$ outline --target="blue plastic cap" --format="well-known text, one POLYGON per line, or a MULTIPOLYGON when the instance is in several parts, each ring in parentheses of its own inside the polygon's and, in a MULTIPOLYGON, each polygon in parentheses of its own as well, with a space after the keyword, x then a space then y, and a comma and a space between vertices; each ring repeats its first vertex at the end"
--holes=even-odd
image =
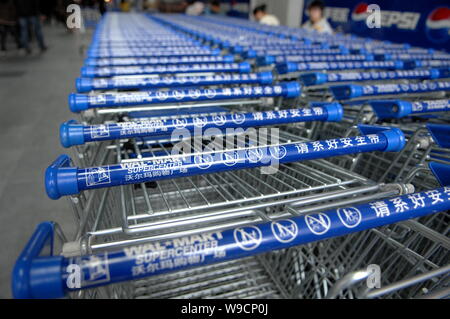
POLYGON ((223 61, 226 62, 234 62, 235 60, 234 56, 232 55, 231 55, 227 54, 229 55, 224 55, 223 57, 223 61))
POLYGON ((387 147, 382 151, 387 152, 395 152, 399 151, 403 149, 406 143, 405 137, 403 133, 400 129, 396 128, 380 126, 369 125, 365 125, 359 124, 358 127, 362 134, 366 135, 369 134, 382 134, 386 137, 387 141, 387 147))
POLYGON ((361 86, 359 85, 334 85, 336 86, 331 86, 330 89, 334 97, 338 100, 342 100, 349 99, 362 96, 363 94, 363 90, 361 86))
POLYGON ((63 146, 63 147, 68 148, 74 145, 80 145, 84 144, 85 140, 84 141, 83 126, 84 125, 78 124, 75 120, 71 120, 61 124, 60 129, 60 141, 63 146))
POLYGON ((239 45, 237 45, 233 47, 232 50, 233 53, 237 53, 238 54, 243 52, 243 47, 239 45))
POLYGON ((450 165, 434 162, 430 162, 428 165, 433 174, 440 184, 442 186, 449 186, 450 184, 450 165))
POLYGON ((96 75, 96 69, 97 68, 93 67, 86 66, 81 68, 81 73, 82 77, 95 77, 96 75))
POLYGON ((89 98, 87 95, 81 94, 71 93, 73 94, 70 94, 68 99, 69 103, 69 107, 72 112, 76 113, 80 112, 89 108, 89 98))
POLYGON ((77 167, 70 167, 70 158, 66 155, 61 155, 58 159, 47 168, 45 174, 45 182, 46 192, 49 197, 50 198, 55 200, 60 198, 60 196, 77 194, 79 191, 78 187, 77 174, 77 167))
POLYGON ((268 72, 259 72, 258 75, 259 83, 262 84, 272 84, 273 82, 273 76, 272 72, 266 71, 268 72))
POLYGON ((440 77, 440 74, 441 76, 440 70, 436 69, 431 69, 429 70, 430 74, 430 79, 436 79, 440 77))
POLYGON ((340 54, 341 54, 345 55, 350 54, 350 50, 346 47, 341 47, 340 50, 340 54))
POLYGON ((275 57, 270 55, 266 55, 257 58, 257 64, 261 66, 265 66, 270 65, 274 63, 275 63, 275 57))
POLYGON ((326 109, 328 116, 327 121, 334 122, 338 122, 342 120, 343 116, 343 108, 341 104, 339 103, 330 103, 322 106, 326 109))
POLYGON ((85 66, 94 67, 98 65, 97 59, 93 58, 86 58, 84 62, 85 66))
POLYGON ((288 98, 292 98, 297 97, 301 94, 301 87, 299 83, 294 81, 290 82, 283 82, 279 84, 282 85, 283 89, 283 95, 288 98))
POLYGON ((211 52, 212 55, 219 55, 221 51, 219 48, 214 48, 216 49, 212 49, 211 52))
POLYGON ((256 56, 256 51, 251 49, 249 51, 248 49, 246 53, 245 54, 246 58, 255 58, 256 56))
POLYGON ((11 287, 14 298, 22 299, 41 298, 59 298, 64 296, 64 289, 62 277, 63 271, 63 256, 57 256, 46 257, 40 256, 45 247, 49 244, 53 249, 54 223, 50 222, 42 222, 37 228, 19 257, 14 267, 11 278, 12 278, 11 287))
POLYGON ((77 78, 76 81, 76 86, 77 92, 82 93, 91 91, 93 88, 93 79, 91 78, 77 78))
MULTIPOLYGON (((394 69, 407 69, 408 67, 404 61, 403 61, 398 60, 394 61, 394 69)), ((412 68, 414 68, 413 66, 412 68)))
POLYGON ((398 119, 410 115, 412 111, 412 105, 410 102, 398 100, 379 100, 370 102, 369 103, 379 119, 390 119, 394 118, 398 119))
POLYGON ((430 133, 433 139, 439 146, 439 147, 446 148, 450 148, 450 125, 440 124, 427 124, 426 126, 430 133))
POLYGON ((312 73, 308 73, 300 75, 300 79, 305 86, 309 86, 322 84, 327 82, 328 80, 328 76, 326 73, 314 72, 312 73))
POLYGON ((365 60, 368 61, 374 61, 375 59, 374 55, 372 54, 366 54, 365 56, 365 60))
POLYGON ((435 50, 431 48, 427 50, 428 54, 434 54, 435 52, 435 50))
POLYGON ((250 63, 246 62, 242 62, 240 63, 239 64, 239 72, 242 73, 249 73, 251 71, 251 67, 250 63))
POLYGON ((281 63, 276 65, 276 68, 279 74, 285 74, 298 71, 298 64, 293 62, 284 62, 286 63, 281 63))

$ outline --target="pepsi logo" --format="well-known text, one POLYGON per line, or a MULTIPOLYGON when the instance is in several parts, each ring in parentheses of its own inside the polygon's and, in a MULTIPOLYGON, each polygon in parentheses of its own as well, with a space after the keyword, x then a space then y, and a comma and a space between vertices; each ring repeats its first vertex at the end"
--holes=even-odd
POLYGON ((366 3, 359 3, 354 9, 352 13, 352 20, 357 22, 366 20, 368 14, 367 9, 368 11, 368 4, 366 3))
POLYGON ((426 34, 429 40, 435 43, 444 43, 448 41, 450 37, 450 8, 446 7, 438 7, 431 12, 428 16, 426 20, 425 26, 426 34))

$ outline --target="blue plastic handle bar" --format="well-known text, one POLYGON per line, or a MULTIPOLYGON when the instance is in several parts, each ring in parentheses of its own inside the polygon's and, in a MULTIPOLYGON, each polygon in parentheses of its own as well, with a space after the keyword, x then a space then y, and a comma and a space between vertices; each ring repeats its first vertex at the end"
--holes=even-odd
MULTIPOLYGON (((402 150, 406 141, 401 130, 394 128, 360 125, 360 130, 365 135, 353 137, 301 143, 292 143, 277 147, 260 146, 250 147, 244 147, 238 150, 226 152, 220 152, 172 157, 168 156, 163 159, 147 159, 137 162, 88 168, 64 167, 60 168, 53 165, 48 168, 46 174, 46 186, 48 196, 53 199, 57 199, 62 196, 76 194, 84 190, 145 182, 163 179, 181 177, 239 169, 266 166, 276 163, 282 163, 323 158, 355 153, 377 151, 392 152, 402 150)), ((184 122, 178 127, 183 128, 184 122)))
POLYGON ((349 61, 374 61, 373 56, 369 55, 283 55, 275 56, 269 55, 265 55, 257 58, 258 65, 270 65, 275 63, 292 62, 326 62, 349 61))
POLYGON ((225 55, 221 56, 191 56, 169 57, 138 58, 123 58, 101 59, 97 59, 89 58, 85 60, 85 65, 92 67, 99 67, 122 66, 130 66, 149 65, 172 64, 185 64, 206 63, 210 63, 223 62, 227 63, 234 62, 234 56, 230 55, 225 55))
MULTIPOLYGON (((26 276, 12 276, 13 286, 25 287, 21 291, 13 290, 15 298, 60 298, 70 291, 101 286, 124 281, 128 281, 209 264, 242 258, 271 251, 292 247, 361 231, 449 210, 450 206, 450 187, 442 187, 436 189, 373 201, 368 203, 267 222, 237 227, 225 230, 191 236, 127 247, 120 250, 71 258, 53 257, 44 261, 40 267, 32 263, 21 267, 26 276), (76 264, 82 276, 79 287, 69 287, 67 283, 72 271, 76 264), (47 264, 46 277, 39 276, 40 272, 47 264)), ((450 171, 448 165, 437 164, 430 167, 433 172, 446 174, 440 181, 449 181, 450 171)), ((33 240, 39 237, 40 225, 27 246, 32 246, 33 240)))
POLYGON ((290 62, 280 63, 276 65, 277 72, 281 74, 285 74, 293 72, 315 71, 326 70, 331 70, 372 69, 404 69, 404 65, 403 61, 349 61, 347 62, 312 62, 298 63, 290 62))
POLYGON ((330 82, 364 81, 394 80, 403 79, 434 79, 446 77, 446 74, 442 71, 438 69, 419 69, 417 70, 406 70, 384 71, 356 72, 344 72, 328 73, 316 72, 301 74, 300 77, 301 82, 306 86, 318 85, 330 82))
POLYGON ((167 50, 161 51, 149 50, 145 50, 145 53, 138 54, 130 51, 125 51, 118 53, 105 52, 105 51, 98 52, 93 52, 88 54, 88 58, 99 59, 124 58, 142 58, 163 57, 167 57, 192 56, 218 56, 220 53, 220 49, 214 50, 203 50, 191 49, 189 50, 167 50))
POLYGON ((416 114, 429 113, 441 112, 445 112, 450 111, 450 100, 446 99, 437 100, 421 101, 414 102, 399 100, 382 100, 370 101, 369 103, 373 109, 376 113, 379 119, 387 119, 394 118, 398 119, 404 117, 416 114))
POLYGON ((337 55, 303 55, 279 56, 275 57, 275 63, 292 62, 330 62, 351 61, 374 61, 374 56, 369 54, 365 55, 341 55, 335 54, 337 55))
POLYGON ((148 89, 166 87, 202 86, 213 85, 251 84, 271 84, 273 80, 272 72, 260 72, 258 73, 249 73, 235 74, 229 73, 210 75, 189 75, 181 76, 171 75, 155 77, 129 77, 107 78, 78 78, 76 81, 77 92, 82 93, 97 90, 109 90, 116 89, 121 90, 138 89, 148 89))
POLYGON ((107 77, 129 75, 160 74, 189 73, 212 72, 231 72, 248 73, 251 71, 251 67, 248 62, 234 63, 207 63, 185 64, 171 64, 152 66, 135 66, 113 67, 81 67, 81 75, 84 77, 107 77))
POLYGON ((220 100, 245 98, 278 97, 292 98, 300 96, 301 88, 298 82, 280 82, 279 84, 273 85, 258 86, 238 87, 231 88, 227 87, 214 89, 215 88, 202 88, 194 87, 185 89, 183 88, 167 90, 155 90, 149 91, 97 94, 98 95, 77 94, 69 94, 69 103, 70 109, 74 112, 79 112, 91 108, 110 107, 140 105, 167 103, 190 102, 209 100, 220 100))
POLYGON ((373 96, 391 94, 419 93, 441 91, 450 91, 450 82, 424 82, 422 83, 394 84, 363 85, 355 85, 351 84, 347 85, 342 85, 330 86, 330 90, 336 99, 341 100, 349 99, 366 96, 373 96))
POLYGON ((343 110, 341 105, 337 103, 330 103, 323 106, 318 106, 310 108, 296 109, 291 109, 276 111, 219 114, 210 116, 201 116, 173 119, 150 119, 139 121, 126 122, 109 124, 101 124, 85 126, 71 121, 63 123, 60 128, 60 136, 61 144, 65 147, 83 144, 87 142, 163 135, 169 135, 176 130, 180 128, 194 132, 198 131, 200 133, 210 128, 218 128, 222 130, 229 128, 242 128, 282 124, 313 121, 341 121, 343 114, 343 110))

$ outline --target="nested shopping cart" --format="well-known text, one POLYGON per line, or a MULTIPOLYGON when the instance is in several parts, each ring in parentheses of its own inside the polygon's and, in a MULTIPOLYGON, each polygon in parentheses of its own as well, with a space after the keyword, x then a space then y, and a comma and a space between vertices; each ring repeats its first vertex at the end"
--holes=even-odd
POLYGON ((79 119, 61 124, 61 144, 74 150, 73 159, 63 154, 46 170, 45 183, 49 198, 67 197, 76 217, 76 236, 67 240, 55 222, 41 223, 17 261, 13 276, 13 294, 19 298, 67 297, 80 298, 373 298, 447 297, 449 267, 448 212, 450 201, 447 126, 443 126, 445 101, 419 99, 436 97, 428 85, 442 85, 446 91, 445 72, 436 77, 436 71, 418 73, 394 71, 394 76, 406 79, 402 100, 379 101, 383 82, 369 93, 367 83, 331 90, 336 95, 325 97, 299 85, 297 75, 306 71, 327 69, 345 72, 362 69, 441 68, 447 64, 446 56, 439 53, 343 35, 321 36, 285 27, 273 28, 235 19, 160 15, 107 15, 97 30, 77 86, 78 94, 71 95, 68 103, 79 119), (424 85, 423 95, 411 97, 412 84, 424 85), (435 125, 424 126, 415 116, 431 116, 435 125), (362 96, 374 105, 361 106, 362 96), (315 53, 319 58, 306 58, 315 53), (337 97, 338 92, 350 97, 337 97))
MULTIPOLYGON (((363 187, 305 196, 269 212, 259 211, 263 220, 234 225, 228 225, 221 229, 206 229, 202 232, 182 232, 176 237, 156 236, 155 241, 145 238, 97 243, 93 240, 65 243, 62 256, 38 257, 46 244, 52 244, 56 226, 52 223, 40 224, 16 265, 13 286, 15 297, 61 297, 68 293, 75 297, 196 298, 261 298, 388 297, 445 297, 449 295, 448 280, 448 215, 440 213, 450 208, 449 187, 442 187, 414 193, 409 184, 373 184, 363 187), (379 280, 382 288, 376 289, 365 280, 372 277, 374 284, 379 280), (72 274, 82 274, 79 279, 72 274), (341 208, 328 210, 337 205, 341 208)), ((447 184, 449 165, 433 163, 429 166, 443 184, 447 184)), ((308 173, 314 168, 324 176, 329 164, 321 167, 318 160, 306 169, 308 173)), ((110 239, 114 236, 103 234, 110 239)))

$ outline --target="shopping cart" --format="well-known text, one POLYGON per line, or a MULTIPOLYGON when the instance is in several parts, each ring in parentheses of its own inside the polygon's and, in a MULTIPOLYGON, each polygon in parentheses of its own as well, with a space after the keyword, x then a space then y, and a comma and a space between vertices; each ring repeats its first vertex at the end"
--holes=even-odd
MULTIPOLYGON (((56 256, 51 249, 48 257, 39 257, 47 245, 52 245, 57 228, 55 223, 41 223, 16 263, 13 281, 14 296, 20 298, 61 297, 71 292, 74 297, 125 297, 148 298, 154 297, 201 298, 219 297, 224 298, 271 298, 378 297, 448 297, 448 251, 450 244, 447 236, 449 224, 442 221, 449 216, 440 212, 450 209, 450 190, 446 186, 418 193, 399 195, 400 187, 392 187, 389 195, 374 200, 372 195, 362 199, 369 203, 318 212, 317 207, 310 212, 302 207, 304 203, 292 203, 266 222, 247 224, 169 239, 148 242, 144 239, 125 245, 119 241, 111 251, 105 251, 105 244, 96 252, 94 245, 88 243, 89 255, 56 256), (355 284, 373 275, 371 269, 382 270, 378 278, 382 284, 380 289, 363 289, 355 284), (425 225, 413 220, 431 214, 425 225), (436 224, 444 227, 443 234, 432 228, 436 224)), ((443 183, 448 182, 449 166, 435 163, 429 166, 443 183)), ((367 288, 376 288, 368 284, 367 288)))

